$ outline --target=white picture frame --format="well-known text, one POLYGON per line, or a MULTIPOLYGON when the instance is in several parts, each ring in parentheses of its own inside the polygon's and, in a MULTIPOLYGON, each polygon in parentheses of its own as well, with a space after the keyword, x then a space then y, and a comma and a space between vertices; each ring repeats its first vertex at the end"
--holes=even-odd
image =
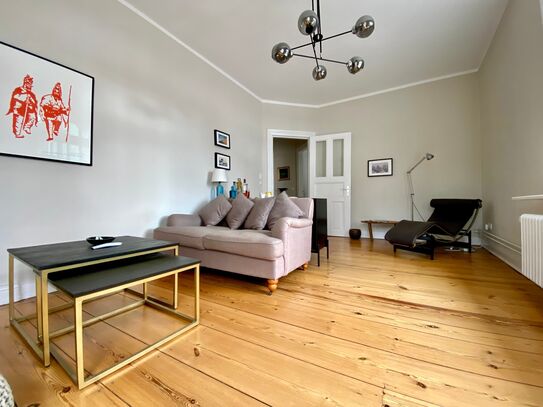
POLYGON ((7 114, 0 115, 0 155, 44 160, 83 165, 92 166, 93 138, 93 112, 94 78, 88 75, 58 63, 0 41, 0 105, 8 106, 7 114))

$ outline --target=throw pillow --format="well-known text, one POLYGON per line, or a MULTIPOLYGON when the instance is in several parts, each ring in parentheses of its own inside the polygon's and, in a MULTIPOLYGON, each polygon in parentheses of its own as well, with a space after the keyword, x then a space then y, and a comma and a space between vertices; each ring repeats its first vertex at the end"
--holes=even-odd
POLYGON ((262 230, 266 225, 268 218, 270 212, 276 199, 272 197, 270 198, 255 199, 253 208, 251 210, 245 222, 244 228, 249 229, 262 230))
POLYGON ((200 210, 199 215, 206 226, 210 225, 214 226, 220 223, 223 218, 225 218, 228 213, 232 207, 231 203, 228 200, 223 194, 218 197, 210 202, 200 210))
POLYGON ((246 219, 254 205, 253 201, 252 201, 243 195, 239 194, 232 202, 232 209, 227 213, 226 219, 228 226, 232 229, 238 229, 243 223, 246 219))
POLYGON ((282 192, 276 199, 273 207, 269 215, 267 225, 270 230, 277 221, 281 218, 285 217, 298 218, 304 215, 303 211, 289 198, 286 192, 282 192))

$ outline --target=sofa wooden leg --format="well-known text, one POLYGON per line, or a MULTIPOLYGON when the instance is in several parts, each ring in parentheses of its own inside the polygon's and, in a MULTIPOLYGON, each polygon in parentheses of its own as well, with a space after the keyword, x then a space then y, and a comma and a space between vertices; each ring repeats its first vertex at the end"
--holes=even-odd
POLYGON ((308 268, 308 263, 305 263, 298 268, 300 270, 307 270, 308 268))
POLYGON ((270 296, 277 288, 278 284, 278 280, 276 279, 268 279, 267 282, 267 286, 270 292, 269 291, 270 296))

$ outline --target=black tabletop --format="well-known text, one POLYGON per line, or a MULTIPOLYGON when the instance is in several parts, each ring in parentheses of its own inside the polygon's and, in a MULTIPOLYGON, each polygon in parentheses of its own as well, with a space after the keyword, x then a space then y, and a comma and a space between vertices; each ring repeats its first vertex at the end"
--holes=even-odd
POLYGON ((77 273, 74 273, 70 270, 62 271, 49 274, 48 278, 51 283, 59 289, 72 297, 78 297, 112 288, 162 274, 175 270, 200 264, 200 260, 184 257, 156 253, 115 261, 116 262, 98 264, 77 269, 77 273))
POLYGON ((91 245, 86 240, 36 246, 8 249, 9 253, 35 270, 39 272, 43 270, 77 264, 91 261, 100 260, 157 249, 164 248, 176 245, 176 243, 158 240, 128 236, 120 236, 113 241, 118 242, 123 242, 121 246, 112 247, 95 250, 91 249, 91 245))

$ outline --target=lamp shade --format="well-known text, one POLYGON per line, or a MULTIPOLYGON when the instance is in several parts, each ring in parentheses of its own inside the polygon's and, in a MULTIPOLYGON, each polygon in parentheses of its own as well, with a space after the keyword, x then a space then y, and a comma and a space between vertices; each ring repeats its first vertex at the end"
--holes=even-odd
POLYGON ((228 181, 227 177, 226 170, 222 169, 214 169, 212 175, 212 177, 211 182, 215 183, 226 182, 228 181))

